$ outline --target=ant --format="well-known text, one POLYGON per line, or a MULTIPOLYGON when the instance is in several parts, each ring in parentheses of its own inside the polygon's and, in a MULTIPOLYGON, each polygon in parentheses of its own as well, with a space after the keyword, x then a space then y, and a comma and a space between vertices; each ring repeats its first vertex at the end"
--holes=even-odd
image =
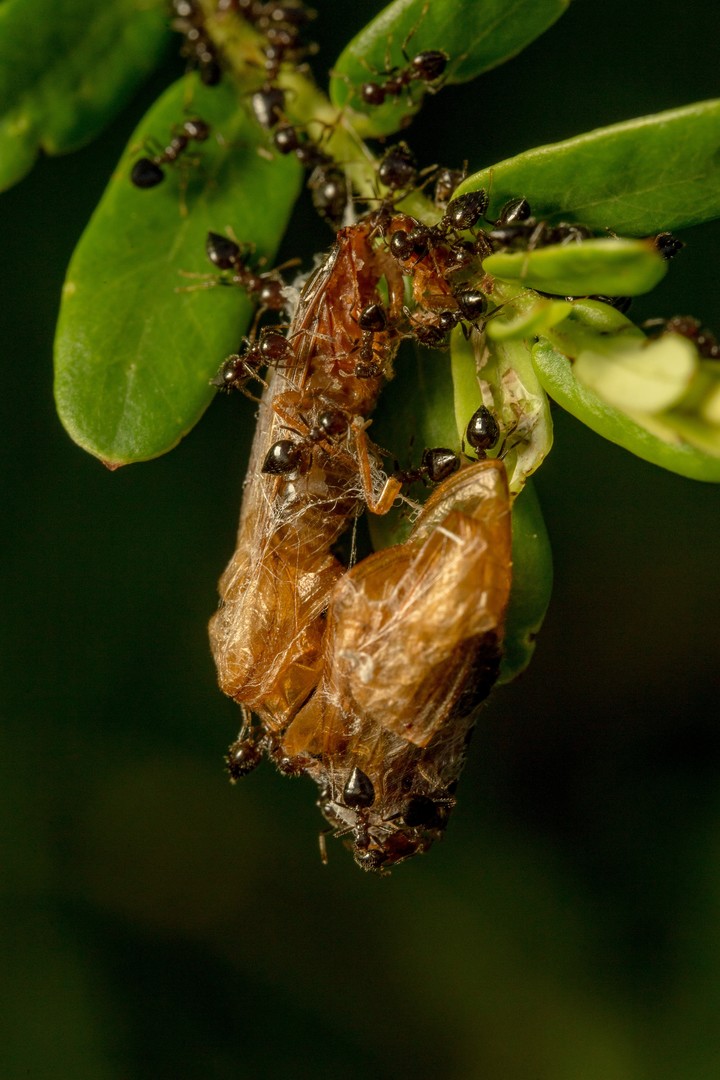
POLYGON ((268 130, 277 126, 283 117, 285 106, 285 93, 280 87, 265 83, 260 89, 251 95, 251 108, 256 120, 260 126, 268 130))
POLYGON ((287 306, 284 293, 286 286, 278 271, 258 272, 248 265, 246 259, 248 250, 230 238, 213 232, 208 232, 206 242, 206 253, 211 263, 222 271, 232 271, 232 276, 229 281, 221 279, 219 283, 237 285, 241 287, 266 310, 281 311, 287 306))
POLYGON ((559 222, 556 226, 544 221, 539 222, 533 217, 529 202, 523 196, 509 200, 503 207, 493 227, 487 234, 487 239, 494 246, 525 249, 531 251, 537 248, 552 245, 566 245, 570 243, 578 243, 593 236, 592 231, 585 225, 568 222, 559 222))
MULTIPOLYGON (((440 81, 444 75, 450 58, 444 50, 425 50, 419 52, 411 58, 407 52, 407 47, 417 28, 417 25, 410 30, 403 43, 401 50, 406 65, 403 69, 397 66, 388 69, 386 60, 385 82, 371 81, 361 84, 360 97, 364 104, 372 106, 382 105, 387 98, 397 98, 413 83, 422 82, 426 90, 433 93, 440 89, 440 81)), ((422 20, 429 6, 428 0, 421 15, 422 20)))
POLYGON ((267 452, 260 470, 262 474, 274 476, 284 476, 291 473, 305 474, 310 468, 313 448, 322 444, 332 447, 336 439, 347 433, 349 428, 348 416, 341 410, 332 408, 320 412, 311 426, 300 417, 300 427, 289 428, 301 437, 302 441, 298 442, 290 439, 281 439, 272 444, 267 452))
POLYGON ((655 236, 653 242, 654 246, 660 255, 667 261, 675 257, 681 249, 685 247, 684 243, 675 237, 669 232, 661 232, 655 236))
POLYGON ((391 475, 403 484, 410 484, 420 480, 428 480, 432 483, 439 483, 445 480, 459 469, 461 462, 459 455, 451 449, 440 447, 428 448, 423 451, 419 467, 406 470, 397 470, 391 475))
POLYGON ((469 445, 476 451, 478 460, 482 460, 487 457, 487 451, 495 448, 500 436, 500 430, 496 419, 486 406, 481 405, 471 417, 466 429, 465 438, 469 445))
POLYGON ((230 393, 237 390, 254 401, 259 400, 247 390, 247 384, 252 379, 261 382, 267 389, 267 385, 260 375, 260 369, 269 366, 279 367, 294 357, 292 346, 281 332, 272 328, 263 328, 259 341, 244 339, 240 352, 229 356, 223 363, 217 374, 211 381, 211 385, 215 386, 222 392, 230 393))
POLYGON ((257 731, 250 728, 250 724, 246 722, 240 732, 237 739, 230 745, 224 760, 231 784, 235 784, 238 780, 247 775, 259 765, 262 758, 262 750, 257 731))
POLYGON ((215 46, 207 34, 204 25, 204 16, 202 10, 194 0, 173 0, 174 18, 171 23, 171 28, 184 36, 185 40, 180 53, 196 63, 202 83, 207 86, 213 86, 220 82, 222 73, 215 46))
POLYGON ((267 82, 272 83, 277 77, 281 64, 287 59, 296 64, 310 51, 317 51, 313 43, 305 47, 299 42, 304 27, 318 15, 316 11, 306 7, 298 0, 285 0, 281 2, 262 2, 258 0, 218 0, 218 11, 238 13, 266 39, 262 49, 264 57, 267 82))
POLYGON ((185 121, 180 129, 173 135, 169 144, 162 150, 151 157, 144 157, 137 160, 132 169, 130 176, 131 182, 138 188, 143 189, 155 187, 164 180, 165 174, 162 165, 175 163, 191 141, 203 142, 208 139, 210 132, 210 127, 203 119, 194 118, 185 121))
POLYGON ((488 207, 489 197, 483 188, 451 200, 447 205, 444 215, 436 225, 426 225, 418 221, 409 231, 400 229, 393 231, 390 242, 390 251, 398 261, 406 261, 411 258, 420 261, 425 258, 433 247, 448 240, 451 233, 457 234, 461 231, 474 228, 480 220, 488 207))
POLYGON ((307 137, 301 139, 297 128, 292 125, 285 123, 275 129, 273 136, 273 143, 280 154, 286 155, 293 153, 306 169, 312 170, 307 184, 316 211, 335 230, 342 224, 349 198, 349 192, 345 174, 330 155, 326 154, 317 144, 307 137))
POLYGON ((434 203, 440 209, 445 210, 452 197, 454 192, 467 176, 467 162, 465 166, 462 170, 457 170, 441 167, 436 174, 434 192, 434 203))
POLYGON ((355 367, 354 374, 356 378, 376 378, 383 375, 383 366, 376 361, 374 346, 375 335, 388 329, 387 313, 379 303, 373 303, 363 308, 358 317, 358 324, 363 334, 358 347, 359 361, 355 367))
POLYGON ((316 165, 311 174, 307 185, 310 191, 313 204, 316 211, 336 231, 342 224, 349 199, 349 194, 347 182, 344 171, 328 157, 327 161, 316 165))
POLYGON ((405 142, 401 142, 386 151, 379 163, 377 173, 380 183, 394 192, 415 187, 418 176, 418 169, 416 160, 411 150, 405 142))
POLYGON ((437 312, 425 311, 422 318, 416 318, 408 307, 404 307, 403 310, 410 323, 412 334, 418 343, 426 347, 436 349, 447 347, 447 336, 463 317, 459 311, 445 310, 437 312))

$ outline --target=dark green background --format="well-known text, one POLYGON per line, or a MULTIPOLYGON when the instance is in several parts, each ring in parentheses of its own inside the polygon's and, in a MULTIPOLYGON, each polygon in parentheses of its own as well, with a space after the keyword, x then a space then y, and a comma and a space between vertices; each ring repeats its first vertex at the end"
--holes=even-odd
MULTIPOLYGON (((66 159, 43 161, 18 188, 2 196, 3 486, 2 811, 0 1075, 7 1078, 96 1080, 407 1076, 525 1080, 702 1080, 720 1075, 720 739, 718 735, 719 492, 635 460, 558 414, 555 449, 537 479, 557 562, 554 600, 531 669, 516 685, 498 692, 482 715, 446 841, 384 880, 363 875, 337 842, 324 868, 316 853, 319 817, 310 783, 283 779, 266 766, 234 790, 225 781, 220 758, 238 723, 237 710, 217 691, 204 628, 215 602, 215 582, 233 546, 251 403, 219 399, 196 430, 168 458, 110 473, 70 443, 54 415, 51 388, 52 336, 64 266, 128 134, 163 83, 160 78, 95 146, 66 159)), ((469 86, 442 91, 408 133, 424 163, 485 165, 526 148, 620 120, 717 95, 718 14, 703 0, 683 4, 578 0, 561 22, 517 60, 469 86)), ((720 330, 717 226, 685 232, 687 245, 661 289, 635 306, 640 316, 693 312, 720 330)), ((317 29, 325 67, 375 6, 324 0, 317 29)), ((283 253, 309 256, 331 239, 304 206, 283 253)))

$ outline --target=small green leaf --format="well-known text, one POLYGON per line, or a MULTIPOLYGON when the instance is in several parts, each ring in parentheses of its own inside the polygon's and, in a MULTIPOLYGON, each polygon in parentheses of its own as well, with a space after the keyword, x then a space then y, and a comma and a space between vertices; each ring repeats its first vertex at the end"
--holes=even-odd
POLYGON ((489 339, 497 341, 515 341, 535 336, 552 327, 566 318, 572 310, 572 304, 564 300, 557 300, 540 296, 531 290, 521 289, 501 307, 499 314, 488 321, 485 328, 485 334, 489 339))
POLYGON ((712 482, 720 482, 720 458, 704 452, 672 429, 672 420, 647 417, 640 421, 615 408, 576 380, 570 360, 556 350, 548 340, 542 340, 533 348, 533 362, 539 378, 546 391, 560 405, 594 431, 643 459, 686 477, 712 482))
POLYGON ((503 654, 498 681, 501 685, 512 681, 528 666, 535 648, 535 640, 543 622, 551 597, 553 578, 552 553, 540 506, 532 481, 528 480, 520 495, 514 500, 512 512, 512 553, 513 575, 503 648, 503 654))
POLYGON ((536 217, 553 222, 568 219, 599 229, 608 228, 630 236, 643 236, 709 221, 720 216, 720 100, 710 100, 592 131, 566 141, 533 149, 474 174, 458 189, 457 195, 484 187, 491 195, 488 220, 494 220, 506 200, 523 195, 529 200, 536 217))
POLYGON ((455 415, 458 433, 463 437, 471 416, 480 405, 485 405, 495 416, 501 431, 501 442, 489 456, 503 455, 511 493, 516 494, 521 491, 528 477, 537 469, 551 449, 553 432, 548 399, 537 378, 531 360, 530 347, 523 341, 493 341, 476 334, 466 338, 460 327, 452 335, 451 346, 455 415))
POLYGON ((183 270, 211 279, 205 252, 206 232, 233 229, 239 241, 256 246, 256 256, 273 258, 299 188, 301 169, 292 157, 269 161, 258 153, 258 140, 266 137, 239 105, 230 84, 208 89, 195 78, 179 81, 164 94, 139 125, 73 257, 66 281, 56 340, 56 399, 60 417, 74 441, 112 466, 147 459, 169 450, 192 428, 215 393, 208 383, 227 354, 237 348, 253 307, 240 288, 207 288, 180 275, 183 270), (211 137, 196 148, 193 143, 157 187, 141 191, 133 186, 128 175, 148 136, 165 146, 173 126, 187 116, 189 107, 211 125, 211 137), (201 286, 193 291, 177 291, 191 284, 201 286))
POLYGON ((651 414, 663 412, 679 402, 687 391, 699 367, 697 350, 689 340, 676 334, 666 334, 637 348, 623 348, 611 353, 589 350, 581 351, 574 363, 574 375, 577 380, 607 402, 624 412, 641 412, 651 414))
POLYGON ((488 273, 503 280, 518 281, 531 288, 559 295, 582 296, 597 294, 613 296, 635 296, 649 291, 657 285, 667 272, 668 264, 649 241, 607 238, 586 240, 580 243, 542 247, 532 251, 498 252, 486 258, 482 267, 488 273))
POLYGON ((97 135, 120 110, 161 59, 170 39, 166 4, 159 0, 65 0, 5 0, 0 9, 0 191, 18 181, 32 166, 40 150, 52 155, 74 150, 97 135))
POLYGON ((387 135, 402 128, 408 114, 417 111, 425 90, 421 80, 413 80, 398 97, 389 97, 381 106, 367 106, 357 92, 363 83, 376 82, 383 84, 389 69, 407 69, 408 59, 425 50, 442 50, 450 58, 443 80, 454 83, 467 81, 513 57, 549 28, 566 10, 570 0, 412 0, 397 0, 386 8, 351 41, 334 66, 330 87, 331 100, 339 107, 347 105, 367 116, 366 124, 357 124, 360 134, 367 136, 387 135))

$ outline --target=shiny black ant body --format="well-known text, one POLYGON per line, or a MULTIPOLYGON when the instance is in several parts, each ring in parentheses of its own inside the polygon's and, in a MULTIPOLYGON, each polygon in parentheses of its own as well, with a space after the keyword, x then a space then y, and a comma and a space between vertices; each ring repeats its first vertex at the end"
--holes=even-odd
POLYGON ((459 232, 473 229, 483 217, 488 205, 488 194, 482 189, 454 198, 449 202, 442 218, 434 225, 426 225, 418 221, 410 231, 396 230, 390 238, 390 250, 394 257, 401 261, 412 259, 419 261, 428 255, 434 246, 448 241, 453 236, 459 241, 459 232))
POLYGON ((465 438, 468 443, 476 452, 479 460, 485 458, 488 450, 492 449, 497 443, 500 436, 500 430, 496 419, 486 406, 481 405, 472 416, 466 428, 465 438))
POLYGON ((678 239, 669 232, 661 232, 655 236, 653 242, 656 249, 663 258, 668 261, 674 258, 685 246, 684 242, 678 239))
POLYGON ((397 470, 391 475, 403 484, 409 484, 419 481, 435 483, 439 483, 445 480, 459 469, 461 462, 459 455, 451 449, 442 447, 426 448, 422 454, 420 466, 406 470, 397 470))
POLYGON ((394 192, 412 188, 417 184, 418 170, 416 159, 406 143, 401 142, 386 151, 379 163, 377 173, 379 182, 394 192))
POLYGON ((315 210, 335 231, 342 225, 349 199, 349 191, 345 173, 331 158, 327 157, 325 161, 316 164, 311 173, 307 184, 315 210))
POLYGON ((277 271, 259 272, 247 264, 248 250, 230 238, 210 231, 206 240, 206 253, 211 263, 221 271, 231 271, 230 280, 220 279, 219 284, 237 285, 242 288, 265 309, 282 312, 286 305, 284 292, 287 285, 277 271))
POLYGON ((262 758, 262 750, 257 738, 252 735, 245 735, 241 732, 240 736, 229 747, 224 760, 232 784, 254 770, 259 765, 262 758))
POLYGON ((545 221, 538 221, 532 214, 530 205, 525 197, 518 197, 507 202, 503 207, 493 227, 486 235, 493 247, 497 247, 532 251, 539 247, 579 243, 594 236, 592 230, 582 224, 562 222, 553 225, 545 221))
POLYGON ((250 99, 253 115, 260 126, 268 130, 274 128, 282 119, 285 107, 285 92, 279 87, 266 83, 258 90, 252 94, 250 99))
POLYGON ((414 82, 422 82, 428 91, 435 92, 440 88, 437 84, 444 74, 449 60, 448 54, 441 50, 425 50, 409 58, 404 45, 402 51, 407 65, 403 68, 395 67, 385 72, 385 82, 371 81, 361 84, 360 97, 364 104, 372 106, 382 105, 389 98, 397 98, 414 82))
POLYGON ((453 170, 442 166, 438 171, 435 178, 434 197, 434 202, 437 207, 444 210, 447 206, 457 188, 467 176, 467 166, 461 170, 453 170))
POLYGON ((315 46, 302 44, 301 37, 306 26, 317 14, 313 9, 307 8, 299 1, 288 0, 263 2, 256 0, 220 0, 217 10, 236 13, 253 26, 264 39, 261 46, 265 75, 263 85, 251 95, 251 107, 256 120, 263 128, 270 130, 277 126, 283 118, 285 110, 285 92, 275 83, 283 63, 299 64, 309 52, 315 51, 315 46))
POLYGON ((363 309, 358 318, 358 325, 363 334, 358 347, 359 359, 355 367, 354 376, 362 379, 379 377, 384 374, 382 365, 377 361, 374 349, 374 343, 375 335, 388 329, 387 313, 379 303, 373 303, 363 309))
POLYGON ((272 328, 264 328, 258 341, 245 338, 239 352, 231 355, 225 360, 217 374, 210 383, 226 394, 237 390, 252 400, 258 401, 256 397, 247 390, 247 385, 252 379, 267 386, 260 373, 263 368, 270 366, 279 367, 293 359, 294 353, 292 347, 285 336, 279 331, 272 328))
POLYGON ((304 167, 311 171, 307 184, 314 207, 318 213, 333 229, 337 229, 342 225, 350 194, 345 174, 341 167, 312 140, 301 136, 296 127, 283 122, 273 133, 273 142, 279 153, 286 155, 293 153, 304 167))
POLYGON ((214 86, 221 80, 222 72, 216 48, 205 29, 203 12, 199 5, 192 0, 172 0, 174 15, 171 25, 173 29, 182 34, 185 40, 181 49, 181 55, 186 56, 193 65, 197 67, 201 82, 207 86, 214 86))
POLYGON ((310 469, 314 447, 325 444, 332 453, 332 445, 336 439, 347 433, 349 426, 348 416, 339 409, 329 409, 320 412, 317 416, 314 424, 306 426, 304 431, 293 429, 301 438, 301 442, 286 438, 276 441, 268 450, 260 470, 263 474, 273 476, 282 476, 294 473, 304 474, 310 469))
POLYGON ((174 164, 192 141, 203 142, 209 138, 210 126, 204 121, 198 118, 193 118, 185 121, 175 133, 166 147, 151 157, 142 157, 135 162, 131 171, 130 178, 134 186, 140 189, 154 188, 165 179, 164 165, 174 164))

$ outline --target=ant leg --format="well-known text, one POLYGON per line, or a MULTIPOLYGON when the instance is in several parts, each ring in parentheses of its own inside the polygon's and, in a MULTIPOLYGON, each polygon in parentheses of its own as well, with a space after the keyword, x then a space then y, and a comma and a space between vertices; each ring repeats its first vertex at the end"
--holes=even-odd
POLYGON ((407 48, 410 42, 427 15, 430 5, 430 0, 426 0, 417 21, 410 30, 402 43, 401 51, 407 65, 411 63, 411 59, 407 52, 407 48))
POLYGON ((387 476, 379 496, 375 496, 373 487, 370 455, 366 430, 371 422, 358 417, 353 420, 352 429, 355 438, 358 466, 365 501, 369 511, 380 516, 389 512, 402 489, 402 484, 396 477, 387 476))

